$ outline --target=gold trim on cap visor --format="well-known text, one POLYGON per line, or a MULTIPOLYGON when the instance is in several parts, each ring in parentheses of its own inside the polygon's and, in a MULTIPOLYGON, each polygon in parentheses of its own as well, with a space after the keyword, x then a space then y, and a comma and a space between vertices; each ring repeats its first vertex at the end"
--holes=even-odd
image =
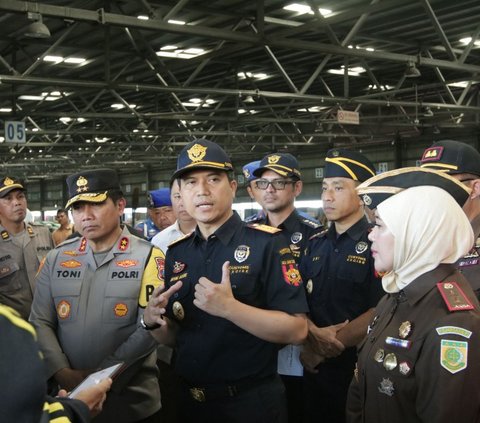
POLYGON ((79 194, 70 199, 67 203, 65 207, 66 208, 68 208, 73 204, 80 201, 96 203, 100 203, 106 200, 107 198, 108 191, 104 191, 106 192, 96 193, 85 193, 79 194))
POLYGON ((454 165, 451 165, 439 162, 435 163, 433 163, 427 162, 429 163, 425 163, 420 166, 422 168, 434 168, 439 171, 444 170, 446 171, 451 170, 458 170, 458 166, 454 165))
POLYGON ((0 192, 2 192, 7 189, 12 190, 16 188, 21 189, 23 190, 24 188, 21 184, 15 183, 17 184, 13 184, 5 186, 1 188, 0 187, 0 192))
POLYGON ((368 172, 373 176, 371 177, 375 176, 375 174, 369 167, 362 163, 355 160, 343 157, 331 158, 327 157, 325 160, 326 162, 330 162, 335 164, 339 166, 345 170, 355 181, 358 181, 358 177, 356 174, 345 162, 351 163, 357 166, 362 168, 368 172))
POLYGON ((223 169, 227 168, 232 169, 233 169, 233 165, 230 163, 224 163, 205 161, 201 161, 203 162, 193 162, 187 165, 183 168, 177 170, 180 170, 192 167, 199 167, 203 166, 212 167, 223 169))

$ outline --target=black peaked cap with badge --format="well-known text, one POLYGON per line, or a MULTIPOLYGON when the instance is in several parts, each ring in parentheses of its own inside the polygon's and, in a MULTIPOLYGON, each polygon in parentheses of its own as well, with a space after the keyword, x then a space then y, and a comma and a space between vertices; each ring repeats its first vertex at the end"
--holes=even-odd
POLYGON ((357 188, 357 192, 361 197, 365 205, 372 209, 374 209, 382 202, 392 196, 408 188, 420 186, 435 186, 445 190, 453 197, 461 207, 468 198, 471 190, 459 181, 448 174, 431 169, 416 167, 406 167, 385 172, 369 179, 361 184, 357 188))
POLYGON ((262 159, 258 168, 253 171, 253 175, 257 177, 261 177, 263 173, 267 170, 271 170, 284 177, 296 177, 301 180, 301 174, 298 163, 297 159, 292 155, 288 153, 273 153, 269 154, 262 159))
POLYGON ((5 176, 4 178, 0 179, 0 198, 2 198, 12 191, 18 189, 24 191, 25 191, 25 189, 21 181, 12 177, 5 176))
POLYGON ((430 168, 446 172, 450 174, 455 174, 466 173, 473 174, 480 177, 480 153, 472 146, 461 142, 450 140, 444 140, 435 143, 424 151, 421 160, 421 168, 430 168))
POLYGON ((362 154, 354 151, 342 149, 332 149, 327 152, 327 155, 325 161, 324 178, 342 177, 351 179, 355 181, 363 182, 377 174, 374 166, 369 159, 362 154))
POLYGON ((212 169, 228 171, 233 171, 233 166, 231 160, 225 151, 217 144, 211 141, 204 139, 198 139, 191 142, 184 147, 177 158, 177 169, 170 179, 175 180, 191 170, 212 169))
POLYGON ((100 203, 107 199, 109 191, 121 191, 121 189, 117 173, 113 170, 109 169, 97 169, 95 170, 87 170, 68 176, 66 180, 68 188, 68 193, 69 199, 66 205, 66 209, 70 207, 75 203, 82 202, 100 203))

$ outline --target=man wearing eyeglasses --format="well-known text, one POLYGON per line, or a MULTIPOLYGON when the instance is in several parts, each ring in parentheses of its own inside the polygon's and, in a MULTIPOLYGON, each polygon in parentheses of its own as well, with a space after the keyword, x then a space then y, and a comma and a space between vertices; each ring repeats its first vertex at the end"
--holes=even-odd
MULTIPOLYGON (((286 153, 274 153, 266 156, 262 159, 259 168, 253 171, 253 175, 258 178, 253 182, 260 193, 260 202, 266 213, 266 217, 258 222, 279 228, 287 239, 293 255, 298 263, 306 247, 308 240, 312 235, 321 230, 321 226, 315 221, 300 215, 294 205, 295 198, 301 194, 303 186, 297 159, 293 155, 286 153)), ((278 364, 278 371, 281 375, 286 388, 288 413, 290 423, 302 421, 302 381, 303 369, 299 358, 300 346, 288 345, 279 351, 278 364)))
POLYGON ((456 141, 450 140, 436 142, 432 147, 426 149, 422 155, 421 166, 443 171, 455 178, 469 187, 472 191, 468 199, 463 206, 463 210, 469 219, 472 225, 476 242, 471 251, 457 263, 458 270, 464 274, 471 284, 476 295, 480 300, 480 185, 480 154, 475 148, 470 145, 456 141))

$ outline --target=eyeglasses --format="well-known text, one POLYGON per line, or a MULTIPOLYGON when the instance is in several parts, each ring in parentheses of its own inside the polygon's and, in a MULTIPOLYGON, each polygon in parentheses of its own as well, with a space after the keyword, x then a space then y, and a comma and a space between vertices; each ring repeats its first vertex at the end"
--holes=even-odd
POLYGON ((266 179, 259 179, 255 181, 255 184, 258 189, 265 190, 267 189, 270 184, 275 190, 284 190, 286 185, 289 184, 294 184, 295 182, 296 181, 281 179, 268 180, 266 179))

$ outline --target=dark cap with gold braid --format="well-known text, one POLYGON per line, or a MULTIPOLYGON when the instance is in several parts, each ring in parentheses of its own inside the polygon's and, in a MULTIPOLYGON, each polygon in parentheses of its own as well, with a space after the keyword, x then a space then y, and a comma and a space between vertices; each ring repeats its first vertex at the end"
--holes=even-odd
POLYGON ((66 205, 66 209, 70 207, 75 203, 80 202, 101 203, 107 199, 109 191, 121 191, 121 189, 116 171, 109 169, 98 169, 96 170, 87 170, 68 176, 66 180, 68 188, 69 199, 66 205))
POLYGON ((0 180, 0 198, 4 197, 10 192, 17 189, 20 190, 25 191, 25 189, 21 182, 15 178, 7 176, 1 179, 0 180))
POLYGON ((357 187, 357 192, 362 199, 365 205, 372 209, 376 208, 379 204, 391 196, 411 187, 422 186, 435 186, 445 190, 453 197, 461 207, 469 197, 471 190, 466 186, 451 176, 445 173, 431 169, 416 167, 406 167, 382 173, 365 181, 357 187))
POLYGON ((374 165, 362 154, 354 151, 342 149, 332 149, 327 152, 327 156, 325 162, 324 178, 342 177, 352 179, 356 181, 362 182, 373 176, 375 176, 376 172, 374 165))
POLYGON ((292 155, 288 153, 273 153, 266 156, 261 160, 259 168, 253 172, 254 176, 261 177, 263 173, 267 170, 271 170, 284 177, 296 177, 300 180, 301 176, 297 159, 292 155))
POLYGON ((454 174, 469 173, 480 177, 480 153, 472 146, 461 142, 450 140, 444 140, 435 143, 424 151, 421 160, 421 167, 431 168, 437 170, 445 171, 449 174, 454 174))
POLYGON ((187 172, 192 170, 207 169, 214 169, 226 171, 232 171, 233 167, 232 163, 226 152, 217 144, 211 141, 204 139, 198 139, 186 145, 180 153, 177 159, 177 169, 172 176, 172 180, 180 177, 187 172))

